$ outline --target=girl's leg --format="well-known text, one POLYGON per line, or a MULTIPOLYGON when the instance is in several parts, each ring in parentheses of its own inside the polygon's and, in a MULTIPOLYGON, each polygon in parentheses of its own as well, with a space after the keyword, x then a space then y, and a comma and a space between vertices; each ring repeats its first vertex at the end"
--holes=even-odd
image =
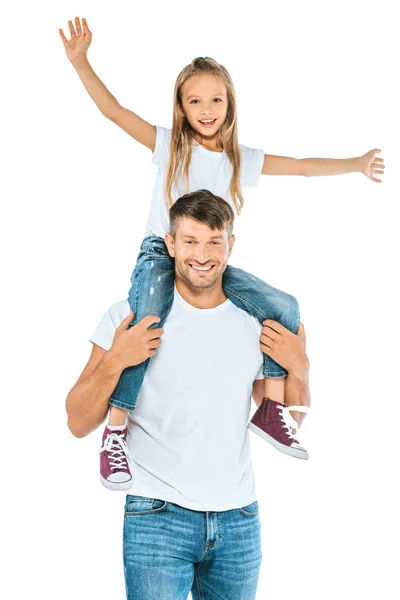
MULTIPOLYGON (((150 328, 162 327, 172 307, 174 292, 174 261, 169 255, 163 239, 158 237, 148 237, 143 241, 135 269, 131 278, 132 285, 129 294, 129 305, 134 314, 134 319, 130 325, 132 327, 146 316, 157 315, 161 321, 150 328)), ((150 359, 148 359, 141 364, 126 368, 123 372, 109 402, 110 405, 132 412, 136 406, 136 402, 150 359)))
MULTIPOLYGON (((228 265, 223 278, 223 288, 228 298, 238 307, 248 312, 262 323, 266 319, 275 320, 294 333, 297 333, 300 320, 299 307, 297 300, 292 296, 270 285, 251 274, 228 265)), ((265 353, 263 357, 265 384, 265 396, 277 402, 284 403, 285 379, 288 372, 265 353)))
MULTIPOLYGON (((277 321, 293 333, 297 334, 300 320, 299 304, 294 297, 274 287, 254 276, 240 269, 228 265, 223 276, 223 288, 226 295, 234 304, 257 318, 261 323, 268 318, 277 321)), ((264 376, 270 378, 281 378, 287 376, 287 371, 264 353, 264 376)))
MULTIPOLYGON (((109 422, 103 433, 102 444, 100 452, 100 476, 102 484, 110 490, 126 490, 131 487, 132 477, 129 465, 129 455, 126 443, 127 432, 126 419, 127 412, 135 409, 137 396, 141 388, 149 360, 148 358, 144 363, 125 369, 109 401, 110 407, 109 422)), ((174 292, 174 261, 169 255, 163 239, 155 237, 148 237, 143 241, 135 269, 131 278, 132 286, 129 293, 129 305, 135 316, 130 326, 142 320, 145 316, 156 315, 160 317, 160 322, 151 327, 162 327, 172 307, 174 292)))
MULTIPOLYGON (((297 300, 292 296, 273 287, 254 276, 240 269, 228 266, 223 276, 223 288, 226 295, 234 304, 258 319, 261 323, 268 318, 277 321, 293 333, 297 334, 300 320, 299 307, 297 300)), ((293 428, 294 422, 291 418, 285 403, 285 387, 287 371, 264 353, 263 359, 265 382, 265 397, 249 423, 249 429, 267 441, 280 451, 289 455, 304 459, 308 458, 308 451, 301 446, 293 436, 293 428)))
POLYGON ((122 426, 126 423, 127 411, 123 409, 121 409, 115 406, 110 406, 109 417, 108 425, 113 426, 122 426))
POLYGON ((265 386, 264 396, 269 399, 280 403, 285 403, 285 378, 264 378, 265 386))

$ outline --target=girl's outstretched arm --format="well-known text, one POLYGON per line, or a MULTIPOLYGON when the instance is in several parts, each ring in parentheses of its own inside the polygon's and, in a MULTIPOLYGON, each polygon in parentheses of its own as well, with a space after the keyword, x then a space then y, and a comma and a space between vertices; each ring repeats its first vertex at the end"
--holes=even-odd
POLYGON ((375 156, 382 150, 374 149, 360 157, 344 159, 309 158, 297 159, 289 157, 270 155, 265 155, 262 171, 263 175, 295 175, 310 176, 333 175, 343 174, 357 172, 363 173, 372 181, 381 183, 382 179, 375 178, 375 175, 384 173, 385 166, 383 163, 383 159, 375 156))
POLYGON ((71 20, 68 23, 71 39, 67 40, 61 28, 59 34, 63 43, 68 58, 75 69, 90 96, 104 116, 113 121, 137 141, 154 151, 156 136, 156 128, 131 111, 122 107, 94 72, 87 58, 87 52, 91 42, 92 34, 88 27, 87 21, 83 17, 81 26, 80 19, 75 17, 75 29, 71 20))

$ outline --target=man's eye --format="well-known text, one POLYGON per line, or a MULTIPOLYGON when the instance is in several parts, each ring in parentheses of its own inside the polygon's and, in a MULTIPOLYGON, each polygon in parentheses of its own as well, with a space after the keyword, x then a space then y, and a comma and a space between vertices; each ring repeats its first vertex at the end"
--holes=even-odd
POLYGON ((190 240, 185 242, 187 243, 185 244, 191 244, 194 242, 190 240))
POLYGON ((214 245, 220 245, 220 242, 215 241, 211 243, 214 245))

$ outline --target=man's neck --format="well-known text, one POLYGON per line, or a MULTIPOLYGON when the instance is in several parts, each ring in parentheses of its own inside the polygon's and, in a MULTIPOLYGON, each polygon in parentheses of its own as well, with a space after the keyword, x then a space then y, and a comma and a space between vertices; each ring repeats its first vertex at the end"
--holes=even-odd
POLYGON ((196 308, 203 309, 207 309, 214 308, 224 303, 227 299, 222 287, 222 282, 220 281, 213 287, 204 289, 194 288, 188 285, 183 279, 176 277, 176 288, 181 297, 189 304, 196 308))

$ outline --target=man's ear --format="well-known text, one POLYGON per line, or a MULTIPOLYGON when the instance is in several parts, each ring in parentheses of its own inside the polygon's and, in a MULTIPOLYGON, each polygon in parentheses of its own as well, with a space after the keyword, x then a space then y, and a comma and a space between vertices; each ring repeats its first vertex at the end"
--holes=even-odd
POLYGON ((233 247, 235 242, 235 236, 236 235, 232 234, 229 245, 229 250, 228 257, 230 257, 232 252, 233 247))
POLYGON ((168 250, 170 256, 174 258, 175 256, 175 245, 173 236, 171 234, 167 233, 168 234, 165 234, 164 240, 168 250))

